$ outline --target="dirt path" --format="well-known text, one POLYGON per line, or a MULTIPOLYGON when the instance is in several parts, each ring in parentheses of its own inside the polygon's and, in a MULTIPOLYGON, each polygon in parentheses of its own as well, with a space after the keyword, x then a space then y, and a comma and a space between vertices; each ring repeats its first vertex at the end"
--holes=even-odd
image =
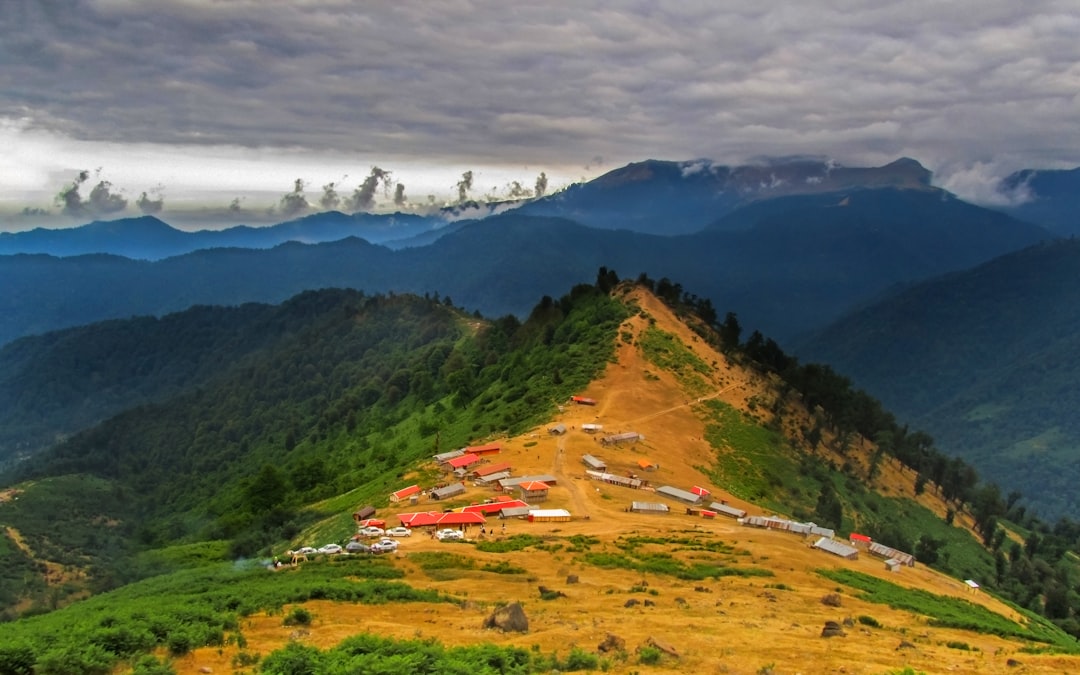
POLYGON ((581 487, 578 483, 581 476, 573 476, 567 471, 565 462, 566 452, 566 437, 559 435, 552 463, 552 472, 558 479, 558 485, 565 488, 573 505, 572 513, 587 516, 589 510, 581 491, 581 487))

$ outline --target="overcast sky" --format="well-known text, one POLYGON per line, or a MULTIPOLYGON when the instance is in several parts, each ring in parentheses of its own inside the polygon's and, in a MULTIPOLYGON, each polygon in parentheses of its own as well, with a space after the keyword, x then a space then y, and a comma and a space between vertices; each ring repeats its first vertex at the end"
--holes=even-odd
MULTIPOLYGON (((302 178, 306 200, 316 204, 328 182, 345 198, 378 166, 393 175, 378 186, 377 206, 389 209, 398 182, 408 203, 452 200, 465 171, 474 171, 470 197, 508 193, 514 181, 531 190, 541 170, 549 177, 549 190, 645 158, 684 160, 704 157, 730 165, 765 156, 816 155, 851 165, 877 165, 911 155, 936 172, 937 182, 967 197, 985 197, 990 179, 1023 167, 1072 168, 1080 159, 1080 1, 998 0, 867 0, 648 2, 582 0, 550 3, 473 0, 308 1, 114 0, 86 1, 6 0, 0 13, 0 203, 8 213, 28 207, 57 212, 53 197, 88 170, 77 197, 89 201, 92 187, 107 180, 102 209, 125 200, 130 214, 142 192, 170 207, 199 204, 223 209, 236 197, 245 208, 271 207, 302 178)), ((23 229, 34 218, 8 215, 0 228, 23 229)))

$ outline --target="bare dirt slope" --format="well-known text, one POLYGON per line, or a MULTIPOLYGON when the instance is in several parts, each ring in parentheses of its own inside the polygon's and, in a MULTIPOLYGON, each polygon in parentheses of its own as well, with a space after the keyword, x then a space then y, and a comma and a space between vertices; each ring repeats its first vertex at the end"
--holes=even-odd
MULTIPOLYGON (((733 498, 694 467, 708 464, 713 451, 703 439, 704 424, 695 413, 696 399, 689 398, 671 375, 644 361, 634 342, 652 318, 661 329, 674 334, 714 369, 706 396, 717 396, 739 408, 766 386, 759 377, 732 365, 702 342, 651 295, 638 293, 635 298, 642 311, 623 326, 635 339, 620 342, 617 359, 582 395, 597 399, 597 406, 565 405, 553 423, 561 422, 569 428, 565 436, 551 436, 544 427, 504 441, 500 460, 512 463, 515 474, 552 473, 558 478, 544 507, 569 509, 576 517, 572 522, 532 523, 516 520, 486 536, 498 539, 523 532, 551 538, 552 547, 498 554, 480 552, 468 544, 442 543, 421 535, 404 540, 395 562, 405 570, 407 583, 466 598, 464 606, 445 604, 366 606, 321 602, 306 603, 316 617, 311 627, 300 630, 283 626, 281 614, 246 618, 242 627, 250 651, 265 654, 295 639, 326 648, 360 631, 402 638, 434 638, 450 646, 484 641, 566 654, 573 645, 593 652, 610 632, 626 640, 625 659, 612 658, 612 672, 785 673, 887 673, 909 667, 930 673, 1078 672, 1080 658, 1020 653, 1021 643, 979 633, 930 627, 924 617, 859 600, 852 589, 841 587, 816 573, 819 568, 850 568, 908 586, 965 598, 1016 620, 1021 617, 988 595, 970 593, 962 583, 920 566, 897 573, 886 572, 881 561, 866 554, 851 562, 811 549, 801 536, 743 527, 731 519, 684 516, 682 505, 645 493, 585 479, 580 456, 589 452, 606 460, 613 474, 637 473, 655 485, 700 486, 713 490, 713 496, 759 514, 760 509, 733 498), (582 552, 569 551, 567 537, 578 534, 594 537, 590 552, 619 553, 616 542, 635 535, 726 546, 721 554, 677 544, 646 543, 641 550, 670 554, 688 564, 698 562, 769 571, 773 576, 731 577, 694 582, 666 575, 597 567, 584 561, 582 552), (483 621, 497 603, 522 601, 531 624, 528 634, 505 634, 480 629, 483 621), (475 569, 425 573, 416 554, 429 551, 450 552, 475 559, 475 569), (640 665, 634 651, 651 637, 674 646, 680 657, 665 657, 659 666, 640 665), (634 430, 646 440, 623 446, 605 446, 580 428, 585 423, 603 424, 603 434, 634 430), (626 512, 631 500, 664 501, 673 507, 669 515, 640 515, 626 512), (854 619, 843 637, 821 638, 824 622, 854 619), (527 570, 519 574, 495 574, 478 568, 499 561, 527 570), (563 592, 566 597, 542 601, 537 588, 542 585, 563 592), (840 591, 841 607, 823 605, 822 596, 840 591), (646 474, 637 465, 644 458, 660 465, 646 474), (881 627, 860 624, 859 616, 872 617, 881 627)), ((235 647, 198 650, 177 663, 179 673, 230 672, 235 647)), ((910 494, 911 477, 890 466, 882 480, 896 480, 891 492, 910 494)), ((470 486, 468 500, 475 502, 493 495, 491 491, 470 486)))

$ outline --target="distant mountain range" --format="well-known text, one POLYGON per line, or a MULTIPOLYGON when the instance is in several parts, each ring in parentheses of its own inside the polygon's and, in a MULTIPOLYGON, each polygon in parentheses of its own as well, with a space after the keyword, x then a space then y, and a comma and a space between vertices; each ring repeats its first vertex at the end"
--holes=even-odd
POLYGON ((1012 253, 971 269, 924 282, 845 317, 805 341, 797 351, 807 360, 828 362, 912 425, 932 433, 941 448, 967 458, 989 479, 1019 489, 1043 515, 1080 514, 1080 496, 1074 487, 1080 479, 1080 302, 1080 242, 1070 239, 1053 241, 1012 253))
POLYGON ((538 295, 558 293, 568 283, 593 281, 598 267, 606 266, 624 274, 679 280, 687 291, 708 299, 722 312, 735 311, 746 324, 780 340, 825 325, 856 304, 869 301, 890 287, 965 268, 1050 237, 1046 230, 956 199, 937 189, 866 188, 838 193, 787 196, 754 203, 725 215, 694 234, 665 237, 630 231, 589 228, 563 218, 525 216, 516 211, 462 224, 431 244, 394 251, 356 239, 311 245, 287 243, 268 250, 213 249, 152 262, 102 255, 62 258, 40 255, 0 256, 0 276, 9 292, 0 297, 5 322, 0 327, 0 344, 21 336, 111 318, 178 311, 195 304, 237 304, 250 301, 279 302, 305 289, 336 287, 449 295, 461 306, 492 316, 526 313, 538 295))
POLYGON ((1017 217, 1043 226, 1063 236, 1074 236, 1080 233, 1080 167, 1069 170, 1024 170, 1013 174, 1004 179, 998 187, 1000 193, 1013 202, 1012 206, 1004 207, 1003 210, 1017 217))
POLYGON ((327 211, 266 227, 237 226, 222 230, 203 230, 191 232, 176 229, 154 216, 94 222, 78 227, 66 229, 37 229, 16 233, 0 233, 0 254, 41 253, 62 257, 100 253, 113 254, 135 259, 156 260, 211 248, 237 248, 266 249, 287 242, 318 243, 356 237, 388 246, 439 230, 451 222, 444 217, 407 214, 378 214, 358 213, 349 215, 334 211, 327 211))

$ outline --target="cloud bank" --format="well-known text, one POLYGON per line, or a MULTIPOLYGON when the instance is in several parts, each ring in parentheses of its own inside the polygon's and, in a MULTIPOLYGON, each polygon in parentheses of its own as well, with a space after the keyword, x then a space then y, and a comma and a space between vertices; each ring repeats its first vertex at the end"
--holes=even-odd
MULTIPOLYGON (((827 154, 848 164, 878 164, 903 155, 915 157, 945 177, 989 168, 998 174, 1024 166, 1060 166, 1080 164, 1080 12, 1072 1, 958 0, 948 3, 913 0, 903 3, 815 0, 802 3, 673 3, 588 1, 566 6, 467 0, 445 3, 374 0, 366 3, 190 0, 76 2, 61 11, 36 0, 17 0, 0 15, 0 117, 25 136, 41 130, 75 143, 179 147, 195 155, 226 147, 256 151, 267 147, 363 159, 355 164, 423 162, 469 167, 531 166, 521 179, 545 166, 595 175, 599 161, 611 166, 648 157, 682 160, 701 156, 732 164, 760 155, 827 154)), ((362 187, 344 200, 366 205, 375 195, 362 187)), ((447 196, 463 198, 461 183, 447 196)))

